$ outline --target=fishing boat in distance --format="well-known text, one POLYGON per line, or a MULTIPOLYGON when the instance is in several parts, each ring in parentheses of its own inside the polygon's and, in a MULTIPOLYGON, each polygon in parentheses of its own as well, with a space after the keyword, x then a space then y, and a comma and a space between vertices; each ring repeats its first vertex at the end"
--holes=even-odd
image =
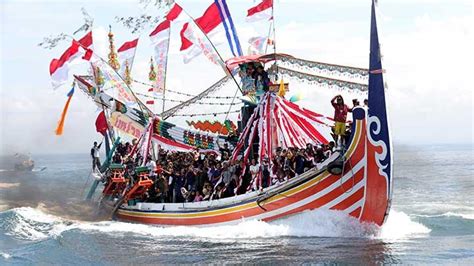
MULTIPOLYGON (((392 154, 382 65, 376 18, 376 2, 372 1, 370 40, 370 57, 368 69, 315 62, 280 53, 248 55, 238 55, 221 63, 227 75, 206 90, 169 109, 156 114, 133 93, 130 78, 126 72, 123 78, 118 71, 106 71, 114 64, 99 60, 93 67, 93 75, 75 75, 75 84, 93 100, 104 111, 96 123, 98 130, 103 133, 107 149, 107 160, 98 167, 97 178, 90 189, 87 198, 93 199, 98 187, 103 186, 99 200, 102 206, 110 210, 114 218, 122 221, 169 226, 181 225, 192 226, 223 225, 238 223, 243 219, 269 221, 280 219, 306 211, 319 209, 340 211, 361 221, 381 226, 387 218, 390 208, 392 192, 392 154), (221 156, 219 148, 227 141, 232 148, 229 160, 241 166, 242 173, 246 171, 251 159, 255 159, 259 165, 271 168, 280 148, 295 147, 302 150, 308 145, 326 145, 332 140, 330 134, 334 121, 325 116, 304 108, 284 97, 289 86, 283 82, 270 85, 268 90, 259 93, 245 88, 243 75, 240 82, 235 81, 243 67, 249 64, 262 65, 273 63, 267 70, 269 75, 285 76, 349 90, 357 90, 367 93, 368 105, 353 107, 350 133, 345 144, 340 146, 326 159, 308 168, 302 173, 292 178, 255 186, 256 179, 246 184, 241 175, 236 178, 235 196, 214 198, 197 201, 175 203, 150 201, 150 192, 157 181, 149 175, 154 170, 147 166, 147 160, 154 160, 159 154, 157 147, 166 150, 185 152, 195 152, 196 156, 209 153, 221 156), (219 130, 215 134, 196 129, 182 128, 166 120, 182 108, 195 103, 227 82, 234 82, 238 85, 243 96, 248 96, 240 111, 241 121, 233 142, 219 130), (131 168, 124 163, 113 163, 113 157, 123 135, 133 136, 135 140, 129 153, 133 160, 140 156, 139 163, 131 168), (323 69, 340 73, 368 78, 368 84, 313 74, 291 69, 290 65, 303 65, 308 68, 323 69), (104 79, 112 80, 117 93, 111 93, 100 86, 104 79), (130 97, 118 97, 128 92, 130 97)), ((171 19, 155 28, 155 33, 170 23, 171 19)), ((166 17, 174 17, 175 5, 166 17)), ((217 190, 221 181, 217 182, 211 189, 217 190)), ((265 3, 274 1, 261 1, 260 11, 265 3)), ((203 17, 195 20, 199 27, 203 17)), ((261 179, 262 173, 258 173, 256 177, 261 179)), ((183 196, 190 192, 184 189, 183 196)), ((208 29, 200 27, 206 34, 208 29)), ((154 72, 150 71, 151 78, 154 72)))
POLYGON ((34 167, 34 162, 29 155, 22 154, 18 153, 17 152, 14 156, 15 159, 14 168, 15 171, 32 171, 34 167))

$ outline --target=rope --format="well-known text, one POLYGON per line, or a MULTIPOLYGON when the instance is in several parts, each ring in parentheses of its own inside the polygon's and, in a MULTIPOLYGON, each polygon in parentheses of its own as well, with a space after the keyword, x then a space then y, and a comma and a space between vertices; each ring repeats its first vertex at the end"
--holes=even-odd
MULTIPOLYGON (((353 167, 350 161, 351 160, 347 160, 348 163, 351 168, 351 173, 352 185, 350 190, 344 191, 344 188, 342 187, 343 183, 343 179, 344 173, 346 159, 345 156, 346 155, 342 155, 343 160, 342 167, 340 186, 339 187, 343 190, 345 194, 347 193, 351 193, 353 190, 355 183, 355 179, 353 169, 353 167)), ((342 154, 346 153, 345 152, 345 150, 343 149, 341 150, 342 154)))
MULTIPOLYGON (((180 95, 191 97, 196 97, 197 95, 186 93, 174 90, 168 89, 166 89, 166 92, 169 92, 174 93, 180 95)), ((200 98, 203 99, 231 99, 234 97, 230 96, 204 96, 200 98)), ((151 84, 144 82, 136 80, 133 80, 133 82, 147 86, 154 89, 156 88, 151 84)))
POLYGON ((224 114, 235 113, 239 113, 240 111, 240 109, 236 109, 238 110, 234 110, 225 112, 205 113, 201 113, 187 114, 173 114, 169 116, 172 117, 189 117, 200 116, 204 116, 215 115, 213 116, 224 114))
POLYGON ((195 102, 200 100, 204 97, 205 97, 209 94, 223 87, 230 79, 231 78, 227 75, 215 83, 207 89, 194 97, 160 114, 165 120, 169 117, 175 114, 177 111, 189 106, 190 105, 195 102))
MULTIPOLYGON (((234 103, 235 97, 236 99, 237 94, 240 89, 238 87, 236 90, 230 106, 224 119, 221 127, 219 131, 218 130, 218 135, 221 132, 224 127, 226 121, 231 110, 231 107, 234 103)), ((217 144, 219 145, 218 141, 217 144)))
MULTIPOLYGON (((179 100, 167 99, 160 97, 155 96, 147 95, 143 93, 138 93, 138 92, 134 94, 141 96, 154 99, 168 101, 170 102, 185 103, 186 101, 179 100)), ((200 101, 196 102, 193 104, 208 105, 238 105, 242 103, 233 103, 235 102, 229 103, 211 102, 198 102, 200 101)))

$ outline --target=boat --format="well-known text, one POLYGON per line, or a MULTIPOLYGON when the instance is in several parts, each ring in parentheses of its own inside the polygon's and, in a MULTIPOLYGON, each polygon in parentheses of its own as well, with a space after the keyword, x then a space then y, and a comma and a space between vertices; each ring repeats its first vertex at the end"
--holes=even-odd
MULTIPOLYGON (((335 151, 329 158, 295 177, 276 184, 230 197, 196 202, 168 203, 147 202, 144 196, 153 185, 153 181, 149 178, 150 169, 143 165, 134 169, 134 181, 127 177, 127 169, 125 165, 111 163, 111 157, 121 139, 110 132, 104 134, 108 148, 106 161, 101 168, 101 173, 90 189, 87 198, 92 199, 98 186, 104 182, 100 199, 102 207, 107 205, 116 220, 165 226, 202 226, 235 224, 245 220, 272 221, 307 211, 318 209, 340 211, 362 222, 371 223, 381 226, 386 221, 390 208, 392 196, 392 155, 382 63, 377 28, 375 2, 372 0, 369 69, 307 61, 285 54, 273 53, 260 55, 240 56, 225 61, 226 76, 198 95, 156 115, 148 107, 137 99, 134 105, 129 105, 110 94, 102 93, 97 81, 97 70, 109 67, 103 63, 95 68, 93 76, 75 75, 75 81, 79 88, 105 111, 107 120, 106 127, 132 135, 138 141, 136 145, 137 154, 145 149, 145 159, 153 148, 152 142, 158 143, 162 148, 181 151, 218 152, 220 145, 228 139, 218 133, 210 134, 197 130, 182 128, 165 120, 177 111, 195 102, 234 78, 235 68, 248 62, 275 63, 268 71, 274 73, 350 89, 366 91, 368 95, 368 105, 353 108, 350 135, 346 144, 335 151), (368 77, 368 86, 361 83, 308 74, 277 65, 276 61, 299 64, 368 77)), ((258 96, 249 92, 250 103, 241 108, 242 120, 239 131, 239 138, 231 144, 234 148, 230 158, 246 163, 250 157, 256 157, 260 163, 273 158, 277 146, 301 146, 309 142, 328 144, 330 139, 318 129, 327 125, 326 117, 301 107, 285 98, 282 91, 288 90, 288 84, 282 83, 258 96), (251 149, 256 145, 258 152, 251 149)), ((118 80, 120 76, 114 72, 108 72, 108 78, 118 80)), ((121 91, 127 91, 131 88, 123 84, 121 91)))
POLYGON ((32 171, 34 167, 34 162, 29 156, 16 153, 18 154, 15 154, 16 161, 14 165, 14 170, 17 171, 32 171))

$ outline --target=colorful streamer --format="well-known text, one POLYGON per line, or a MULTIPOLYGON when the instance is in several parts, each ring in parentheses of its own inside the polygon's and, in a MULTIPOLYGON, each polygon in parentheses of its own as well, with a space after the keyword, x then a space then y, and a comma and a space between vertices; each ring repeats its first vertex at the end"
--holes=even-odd
POLYGON ((59 136, 63 134, 64 123, 69 106, 71 100, 74 93, 74 83, 73 86, 67 95, 68 99, 64 107, 57 127, 55 131, 55 134, 59 136))

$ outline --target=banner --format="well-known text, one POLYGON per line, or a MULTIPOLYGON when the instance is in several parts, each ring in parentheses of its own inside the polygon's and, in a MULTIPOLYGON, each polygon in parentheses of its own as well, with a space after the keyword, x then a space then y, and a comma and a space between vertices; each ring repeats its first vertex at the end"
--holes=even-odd
POLYGON ((104 92, 125 104, 128 107, 138 107, 137 101, 129 87, 127 85, 117 73, 107 64, 100 60, 94 64, 99 67, 103 76, 104 82, 102 89, 104 92))
POLYGON ((123 114, 119 112, 112 112, 111 119, 110 117, 110 122, 111 126, 123 133, 129 136, 134 138, 139 139, 144 129, 144 127, 130 118, 123 114))

